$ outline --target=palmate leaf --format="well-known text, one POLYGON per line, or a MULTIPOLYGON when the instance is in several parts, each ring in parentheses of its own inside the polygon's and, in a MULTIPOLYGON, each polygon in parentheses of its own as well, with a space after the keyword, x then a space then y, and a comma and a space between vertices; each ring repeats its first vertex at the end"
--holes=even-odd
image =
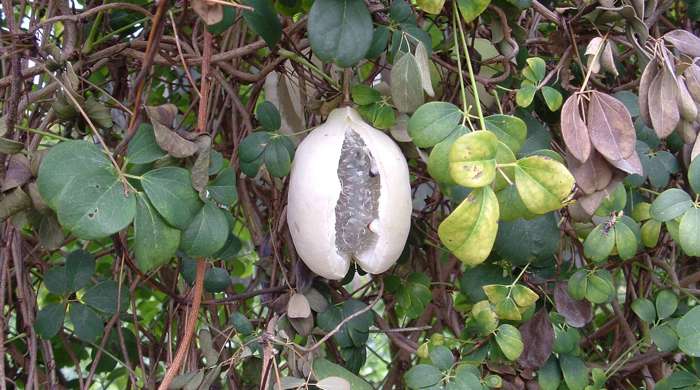
POLYGON ((466 187, 483 187, 493 182, 496 176, 496 163, 498 140, 494 134, 488 131, 474 131, 458 138, 452 146, 449 155, 449 166, 450 174, 454 181, 459 184, 466 187))

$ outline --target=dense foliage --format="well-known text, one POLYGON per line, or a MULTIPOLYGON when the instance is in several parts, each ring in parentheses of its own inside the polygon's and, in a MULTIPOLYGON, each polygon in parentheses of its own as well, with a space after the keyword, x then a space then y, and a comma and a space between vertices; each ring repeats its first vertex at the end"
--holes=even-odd
MULTIPOLYGON (((700 139, 700 37, 698 0, 565 1, 511 0, 331 0, 49 1, 3 0, 0 27, 0 221, 0 389, 128 388, 217 389, 572 389, 632 388, 689 389, 700 388, 700 139), (289 177, 300 140, 340 106, 353 106, 366 122, 390 135, 405 155, 410 169, 413 206, 409 239, 397 263, 381 275, 369 275, 353 263, 342 281, 315 276, 298 256, 286 221, 289 177)), ((315 226, 319 239, 331 232, 315 226)))

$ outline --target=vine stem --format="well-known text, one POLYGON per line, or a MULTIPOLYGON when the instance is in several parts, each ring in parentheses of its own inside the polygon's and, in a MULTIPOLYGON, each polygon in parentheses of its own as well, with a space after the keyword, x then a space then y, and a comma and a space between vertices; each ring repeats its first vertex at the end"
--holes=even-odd
MULTIPOLYGON (((202 258, 198 258, 196 266, 196 274, 192 302, 188 315, 184 333, 177 350, 176 355, 166 373, 158 389, 161 390, 166 390, 176 375, 184 361, 195 331, 199 309, 201 305, 204 278, 206 266, 206 261, 202 258)), ((212 53, 212 35, 204 28, 204 43, 200 90, 201 97, 198 109, 197 133, 205 133, 207 125, 207 112, 209 85, 208 77, 212 53)))
POLYGON ((460 15, 456 2, 453 2, 453 6, 456 23, 459 28, 460 36, 467 64, 468 72, 472 89, 472 93, 474 97, 481 130, 486 130, 485 122, 480 102, 479 95, 469 52, 461 20, 457 20, 460 15))

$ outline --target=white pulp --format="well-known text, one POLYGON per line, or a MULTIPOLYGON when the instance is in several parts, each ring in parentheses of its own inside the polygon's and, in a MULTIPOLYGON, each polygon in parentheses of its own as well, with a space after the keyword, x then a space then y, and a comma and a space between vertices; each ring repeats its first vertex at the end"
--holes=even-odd
POLYGON ((350 258, 375 244, 376 234, 370 230, 370 224, 377 218, 380 189, 380 177, 372 156, 361 137, 351 129, 345 131, 337 173, 341 183, 341 192, 335 208, 336 221, 335 225, 336 233, 336 245, 341 256, 350 258))

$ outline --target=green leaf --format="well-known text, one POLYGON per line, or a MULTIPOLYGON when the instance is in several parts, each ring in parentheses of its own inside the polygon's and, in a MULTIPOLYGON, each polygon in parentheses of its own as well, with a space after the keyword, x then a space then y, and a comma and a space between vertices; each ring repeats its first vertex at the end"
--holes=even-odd
POLYGON ((542 390, 557 390, 561 382, 561 374, 557 359, 553 356, 550 357, 544 366, 537 371, 537 381, 541 389, 542 390))
POLYGON ((34 326, 35 331, 41 338, 46 340, 51 338, 57 334, 61 329, 63 325, 66 307, 65 304, 51 303, 40 310, 37 314, 34 326))
POLYGON ((146 164, 157 160, 167 155, 167 153, 159 147, 156 141, 152 126, 149 124, 141 124, 137 130, 132 140, 128 143, 127 156, 128 161, 134 164, 146 164))
POLYGON ((204 287, 207 292, 214 293, 221 292, 231 285, 231 278, 227 270, 223 268, 217 267, 212 267, 214 268, 207 269, 205 274, 204 281, 204 287))
POLYGON ((486 10, 491 1, 489 0, 458 0, 459 11, 464 21, 468 23, 474 20, 486 10))
POLYGON ((72 252, 67 255, 65 269, 68 291, 74 292, 83 288, 89 284, 91 276, 95 273, 95 259, 91 254, 81 249, 79 249, 72 252))
POLYGON ((495 253, 509 260, 513 265, 524 266, 529 263, 533 265, 540 266, 551 264, 552 258, 559 248, 560 240, 560 231, 558 225, 558 218, 553 212, 535 218, 523 205, 515 188, 512 186, 496 194, 499 198, 499 208, 501 212, 501 219, 494 247, 495 253), (524 210, 520 217, 533 218, 529 220, 519 219, 508 222, 504 219, 503 212, 513 212, 512 208, 524 210), (506 200, 502 200, 500 195, 507 190, 511 191, 518 203, 510 203, 506 200), (520 237, 515 241, 513 237, 520 237))
POLYGON ((684 214, 692 205, 692 201, 688 193, 680 189, 672 188, 661 193, 653 202, 650 211, 651 216, 658 221, 665 222, 676 218, 684 214))
POLYGON ((527 287, 520 284, 516 284, 512 290, 512 296, 516 304, 521 307, 528 307, 534 304, 538 300, 539 296, 533 291, 527 287))
POLYGON ((488 185, 495 180, 496 172, 496 164, 497 138, 493 133, 486 131, 475 131, 466 134, 458 138, 453 145, 449 154, 449 163, 450 174, 455 182, 466 187, 483 187, 488 185))
POLYGON ((270 174, 275 177, 283 177, 289 174, 291 167, 291 161, 292 157, 288 149, 282 136, 277 137, 273 137, 265 148, 264 155, 265 166, 270 174))
POLYGON ((556 111, 562 106, 563 98, 560 92, 553 88, 548 86, 544 86, 541 91, 544 98, 546 104, 551 111, 556 111))
POLYGON ((354 390, 372 390, 372 387, 364 380, 343 367, 322 358, 317 358, 312 363, 314 374, 318 380, 321 380, 333 376, 342 378, 346 380, 350 383, 350 388, 354 390))
POLYGON ((78 178, 90 176, 107 171, 112 172, 113 168, 108 158, 96 145, 83 141, 66 141, 53 146, 42 158, 37 180, 39 191, 44 201, 51 207, 56 209, 59 198, 66 188, 74 187, 73 181, 78 178))
POLYGON ((655 300, 656 310, 658 314, 658 318, 661 320, 668 318, 675 313, 678 306, 679 301, 678 296, 669 290, 661 290, 657 295, 655 300))
POLYGON ((244 138, 239 146, 239 158, 241 162, 252 162, 261 157, 267 145, 272 137, 272 133, 260 131, 258 132, 253 132, 244 138))
POLYGON ((407 386, 412 389, 419 389, 429 387, 438 384, 443 376, 439 369, 434 366, 426 364, 418 364, 410 369, 404 376, 405 381, 407 386))
POLYGON ((53 294, 58 295, 63 295, 67 293, 71 292, 71 284, 69 280, 64 266, 60 266, 56 267, 52 267, 44 273, 44 278, 43 280, 45 284, 47 289, 53 294))
POLYGON ((458 368, 455 376, 452 381, 448 382, 445 388, 447 390, 482 390, 483 388, 480 382, 479 377, 468 368, 467 365, 461 365, 462 369, 458 368))
POLYGON ((264 101, 258 105, 255 112, 255 115, 258 121, 265 130, 272 131, 276 131, 280 129, 281 125, 281 118, 280 114, 278 110, 274 105, 274 104, 268 101, 264 101))
POLYGON ((416 146, 424 148, 433 146, 444 140, 458 127, 463 115, 461 111, 455 105, 445 102, 430 102, 420 106, 413 114, 408 121, 408 132, 416 146))
POLYGON ((467 129, 462 126, 458 126, 449 136, 434 146, 429 154, 427 166, 428 172, 436 182, 447 185, 455 184, 449 172, 449 153, 456 139, 462 135, 467 133, 467 129))
POLYGON ((274 47, 281 37, 282 31, 282 27, 272 3, 270 0, 245 0, 243 3, 253 8, 253 11, 247 10, 243 12, 243 17, 251 29, 256 33, 262 37, 270 48, 274 47))
POLYGON ((523 351, 524 347, 519 330, 513 326, 508 324, 501 324, 496 331, 495 338, 496 342, 505 356, 511 361, 515 361, 520 356, 523 351))
POLYGON ((688 209, 680 220, 679 231, 679 243, 684 252, 690 256, 700 256, 700 209, 693 207, 688 209))
POLYGON ((536 91, 537 93, 537 88, 533 85, 529 83, 523 82, 519 88, 516 93, 516 102, 518 106, 524 108, 530 106, 534 98, 536 91))
POLYGON ((530 81, 534 83, 538 83, 545 78, 546 70, 546 63, 542 58, 538 57, 531 57, 526 60, 527 64, 527 67, 523 69, 523 75, 530 81))
POLYGON ((165 167, 147 172, 143 175, 141 182, 145 192, 153 206, 164 219, 171 225, 183 230, 187 227, 202 206, 198 194, 193 190, 190 173, 185 169, 177 167, 165 167))
POLYGON ((584 242, 584 255, 588 258, 596 262, 602 261, 608 258, 612 251, 615 245, 615 241, 616 233, 615 235, 616 226, 610 227, 607 222, 596 226, 586 238, 584 242))
POLYGON ((692 189, 696 194, 700 194, 700 158, 695 158, 693 160, 688 168, 688 183, 692 189))
POLYGON ((145 273, 161 265, 165 264, 175 255, 180 243, 181 231, 166 224, 162 217, 158 214, 144 194, 139 193, 137 196, 137 210, 134 225, 134 251, 136 260, 140 270, 145 273))
POLYGON ((630 259, 636 255, 638 241, 635 234, 626 223, 618 222, 615 226, 614 231, 615 239, 615 243, 618 254, 621 259, 626 260, 630 259))
POLYGON ((422 83, 420 73, 420 69, 415 57, 410 53, 406 53, 395 61, 391 69, 391 95, 394 106, 401 112, 409 113, 413 112, 423 104, 424 98, 422 83))
POLYGON ((494 114, 485 118, 486 130, 493 132, 501 142, 502 142, 510 148, 513 153, 517 153, 523 145, 527 136, 527 127, 524 121, 517 117, 509 115, 494 114))
POLYGON ((128 295, 128 287, 124 285, 121 286, 121 296, 119 285, 113 280, 105 280, 87 289, 83 297, 84 302, 91 307, 105 313, 110 314, 116 313, 119 305, 120 311, 124 311, 127 309, 128 295))
POLYGON ((432 299, 432 294, 429 288, 429 279, 427 282, 418 280, 417 276, 425 277, 425 274, 419 273, 412 273, 400 288, 397 294, 397 300, 402 309, 405 310, 405 313, 408 318, 418 318, 425 310, 432 299))
POLYGON ((638 317, 644 321, 650 324, 654 323, 656 319, 656 311, 653 303, 649 300, 645 298, 639 298, 631 303, 631 308, 638 317))
POLYGON ((367 85, 361 84, 354 84, 351 89, 351 94, 353 102, 359 105, 368 105, 377 102, 381 100, 381 96, 380 92, 373 88, 367 85))
MULTIPOLYGON (((390 8, 390 15, 393 20, 400 23, 409 21, 413 15, 412 9, 410 5, 406 1, 402 0, 392 0, 390 8)), ((415 17, 413 17, 413 22, 415 22, 415 17)))
POLYGON ((651 248, 656 247, 660 235, 661 227, 662 223, 653 219, 649 219, 643 224, 641 228, 641 234, 642 242, 647 248, 651 248))
POLYGON ((485 285, 481 287, 488 298, 489 302, 495 305, 505 300, 509 296, 510 290, 509 286, 503 285, 491 284, 493 285, 485 285))
POLYGON ((482 187, 471 192, 465 199, 439 226, 438 233, 441 240, 450 251, 463 262, 471 267, 484 261, 490 253, 497 234, 499 210, 497 198, 490 187, 482 187))
POLYGON ((236 331, 244 336, 251 334, 255 330, 250 320, 244 315, 237 311, 231 314, 230 321, 236 331))
POLYGON ((200 210, 183 233, 180 248, 191 257, 208 257, 214 254, 222 248, 227 240, 229 232, 229 225, 225 213, 221 209, 210 203, 206 203, 200 210))
POLYGON ((373 33, 372 18, 363 0, 319 0, 314 2, 309 13, 308 24, 308 34, 310 43, 315 55, 325 62, 334 62, 339 66, 345 68, 355 65, 365 56, 372 42, 373 33))
POLYGON ((369 59, 375 59, 381 55, 387 48, 387 46, 390 34, 390 30, 385 25, 380 25, 375 28, 372 38, 371 44, 365 56, 369 59))
POLYGON ((684 315, 678 322, 676 328, 679 338, 678 347, 679 345, 680 350, 691 356, 700 357, 700 306, 696 306, 684 315))
POLYGON ((588 374, 588 369, 583 361, 578 357, 565 354, 561 354, 559 357, 559 361, 564 380, 569 389, 574 390, 584 390, 589 381, 588 380, 589 372, 588 374))
POLYGON ((87 115, 90 119, 93 124, 98 128, 107 129, 111 128, 113 124, 111 116, 109 109, 105 105, 105 104, 97 100, 93 96, 89 96, 85 103, 83 107, 87 115))
POLYGON ((538 214, 543 214, 547 212, 556 210, 562 207, 562 202, 568 197, 572 190, 574 183, 574 178, 564 165, 547 157, 537 156, 531 156, 519 160, 515 168, 515 183, 520 196, 524 203, 531 212, 538 214))
POLYGON ((227 167, 220 172, 215 179, 208 184, 207 189, 212 198, 217 202, 226 206, 231 206, 237 202, 237 193, 235 172, 232 167, 227 167))
MULTIPOLYGON (((515 185, 510 185, 496 193, 499 204, 501 222, 515 222, 511 225, 511 230, 516 229, 520 231, 523 223, 517 219, 527 220, 535 218, 536 214, 531 213, 522 201, 515 185)), ((503 242, 505 246, 500 249, 507 251, 511 246, 511 244, 524 245, 529 244, 524 242, 513 243, 509 240, 505 240, 509 236, 505 236, 503 242)), ((498 238, 497 239, 497 250, 499 249, 498 238)), ((504 224, 502 224, 501 229, 504 229, 504 224)))
POLYGON ((223 9, 223 15, 222 20, 217 23, 211 25, 207 25, 207 30, 211 33, 217 35, 221 34, 225 31, 232 26, 236 19, 236 8, 232 7, 228 7, 224 6, 223 9))
POLYGON ((447 370, 451 368, 454 363, 454 357, 452 353, 449 348, 440 345, 435 347, 431 350, 429 355, 431 361, 433 365, 437 367, 441 370, 447 370))
POLYGON ((488 301, 484 300, 476 303, 472 308, 471 313, 476 325, 479 334, 483 336, 487 335, 495 331, 498 325, 498 320, 497 315, 488 301))
POLYGON ((70 230, 78 237, 84 239, 96 239, 106 237, 123 229, 131 223, 135 214, 135 197, 130 193, 126 194, 124 184, 112 170, 104 170, 95 172, 87 176, 76 177, 64 191, 58 200, 57 209, 58 219, 62 226, 70 230))
POLYGON ((69 304, 69 311, 70 319, 74 327, 76 336, 82 340, 90 342, 94 342, 97 338, 103 334, 104 330, 104 326, 103 322, 94 310, 80 303, 74 303, 69 304))
POLYGON ((431 14, 436 15, 440 14, 444 6, 445 0, 417 0, 417 4, 421 9, 427 13, 431 14))
POLYGON ((586 299, 593 303, 600 304, 611 301, 615 293, 611 275, 607 270, 598 270, 588 276, 586 295, 586 299))
POLYGON ((650 337, 653 342, 661 352, 669 352, 675 350, 678 346, 678 335, 669 324, 665 323, 664 324, 654 327, 650 329, 650 337))
POLYGON ((568 285, 568 290, 569 294, 573 299, 578 300, 584 299, 586 294, 587 289, 588 277, 588 271, 585 269, 579 269, 569 278, 568 285))
POLYGON ((497 315, 499 319, 503 320, 518 321, 522 319, 522 315, 514 300, 509 297, 495 305, 494 310, 497 315))
POLYGON ((396 114, 393 108, 389 105, 382 102, 374 103, 364 106, 360 106, 358 110, 364 118, 370 122, 372 126, 378 129, 388 129, 393 126, 396 121, 396 114))

